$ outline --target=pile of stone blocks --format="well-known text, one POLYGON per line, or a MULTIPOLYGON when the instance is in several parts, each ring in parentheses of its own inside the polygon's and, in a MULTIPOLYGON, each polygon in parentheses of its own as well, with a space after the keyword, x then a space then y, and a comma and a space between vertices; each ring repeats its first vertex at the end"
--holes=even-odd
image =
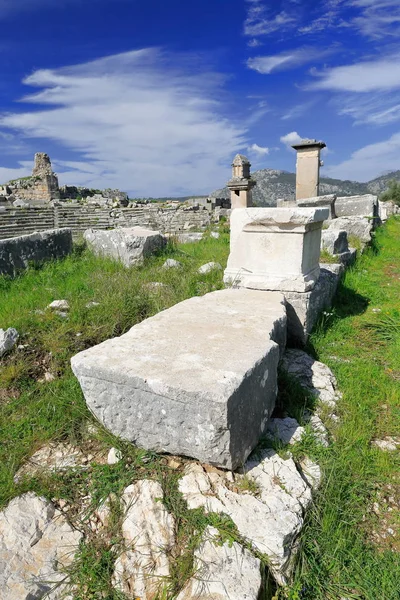
POLYGON ((89 229, 85 231, 84 238, 88 245, 95 254, 111 258, 119 261, 127 267, 143 265, 144 259, 163 249, 166 245, 168 239, 158 231, 154 231, 140 227, 133 227, 131 228, 119 228, 111 230, 103 230, 89 229))
POLYGON ((19 272, 28 268, 30 263, 39 264, 51 260, 63 258, 72 252, 72 231, 66 228, 62 229, 48 230, 18 237, 0 240, 0 275, 7 275, 13 277, 19 272))

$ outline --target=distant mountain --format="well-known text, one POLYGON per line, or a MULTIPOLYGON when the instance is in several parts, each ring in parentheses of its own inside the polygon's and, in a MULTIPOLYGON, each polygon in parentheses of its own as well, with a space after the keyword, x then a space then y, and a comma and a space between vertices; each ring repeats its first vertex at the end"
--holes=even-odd
MULTIPOLYGON (((256 206, 276 206, 276 201, 281 198, 288 199, 295 199, 295 186, 296 178, 295 174, 285 171, 269 169, 262 169, 252 173, 252 178, 258 183, 253 190, 253 199, 256 206)), ((390 181, 394 179, 400 181, 400 171, 394 171, 381 176, 366 183, 322 177, 320 181, 320 195, 335 193, 340 196, 348 196, 371 193, 379 195, 388 188, 390 181)), ((211 192, 211 197, 230 198, 230 193, 227 187, 211 192)))

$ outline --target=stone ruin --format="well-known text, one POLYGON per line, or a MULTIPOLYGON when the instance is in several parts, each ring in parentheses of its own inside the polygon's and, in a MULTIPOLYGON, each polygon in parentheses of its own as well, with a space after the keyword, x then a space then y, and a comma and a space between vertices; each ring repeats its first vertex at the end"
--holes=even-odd
POLYGON ((35 153, 34 166, 31 176, 12 181, 2 187, 2 194, 0 201, 3 205, 8 206, 40 205, 60 199, 60 195, 58 179, 52 168, 50 159, 48 155, 44 153, 35 153))

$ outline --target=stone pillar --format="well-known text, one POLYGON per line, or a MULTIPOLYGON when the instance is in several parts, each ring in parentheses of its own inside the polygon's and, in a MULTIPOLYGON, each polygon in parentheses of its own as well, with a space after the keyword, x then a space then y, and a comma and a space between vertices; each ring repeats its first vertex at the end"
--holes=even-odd
POLYGON ((319 264, 322 226, 323 222, 329 215, 329 208, 257 208, 237 209, 231 213, 231 241, 230 254, 224 276, 224 282, 235 286, 261 290, 300 292, 306 292, 313 289, 320 275, 320 268, 319 264))
POLYGON ((322 149, 327 145, 323 142, 315 140, 306 139, 292 146, 297 152, 296 177, 296 200, 319 196, 319 178, 320 168, 322 165, 320 155, 322 149))
POLYGON ((252 189, 257 183, 251 179, 250 170, 251 165, 248 159, 243 155, 237 154, 234 159, 232 165, 232 179, 226 184, 231 193, 231 209, 251 207, 252 205, 252 189))

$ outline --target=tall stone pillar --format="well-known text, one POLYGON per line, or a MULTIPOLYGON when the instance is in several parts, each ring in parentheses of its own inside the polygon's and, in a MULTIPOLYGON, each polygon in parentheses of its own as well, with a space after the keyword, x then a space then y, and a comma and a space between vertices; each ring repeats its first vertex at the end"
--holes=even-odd
POLYGON ((320 168, 322 165, 320 156, 322 149, 326 147, 325 143, 320 141, 308 139, 304 139, 299 143, 292 146, 297 152, 296 177, 296 200, 307 198, 315 197, 319 195, 319 180, 320 168))
POLYGON ((243 155, 237 154, 234 158, 232 165, 232 179, 226 184, 231 193, 231 209, 240 208, 252 207, 252 188, 256 185, 255 181, 251 179, 250 170, 251 165, 248 159, 243 155))

